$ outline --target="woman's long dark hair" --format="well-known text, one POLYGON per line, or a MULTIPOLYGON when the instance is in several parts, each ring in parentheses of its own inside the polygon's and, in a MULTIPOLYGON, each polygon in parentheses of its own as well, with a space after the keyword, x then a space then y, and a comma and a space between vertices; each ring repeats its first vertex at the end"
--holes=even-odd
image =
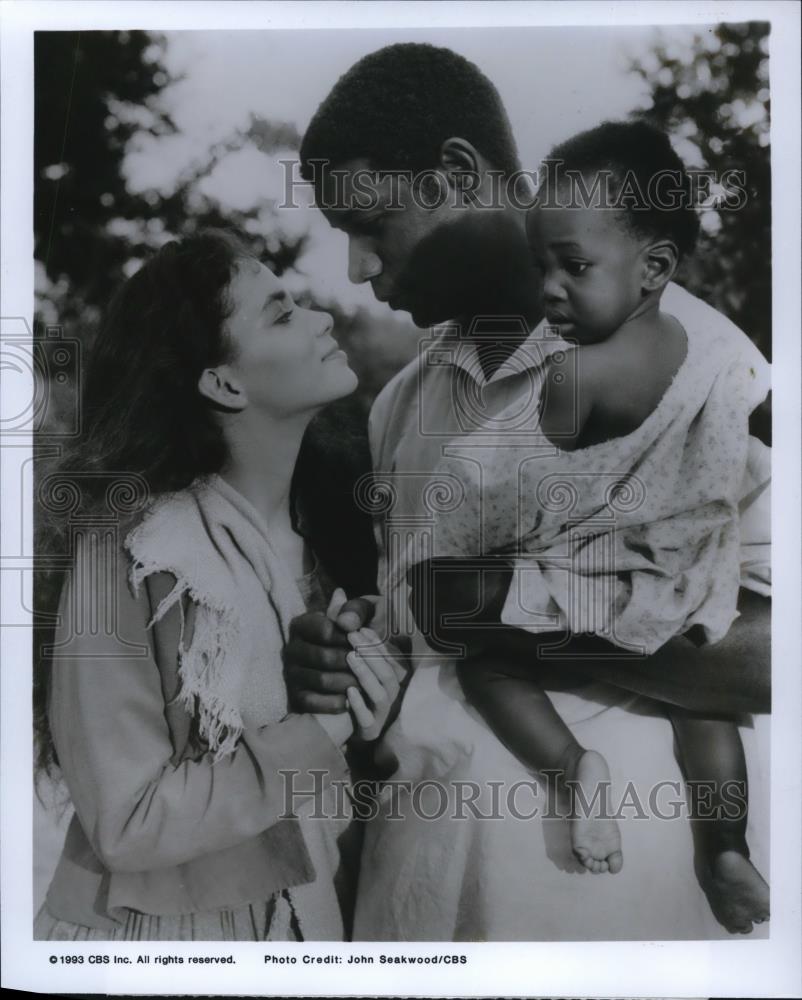
MULTIPOLYGON (((111 479, 134 475, 150 496, 184 488, 199 476, 220 471, 226 456, 222 431, 211 407, 196 388, 203 369, 227 361, 232 349, 224 327, 232 307, 227 293, 240 261, 254 258, 238 235, 224 230, 207 230, 165 244, 115 294, 87 359, 81 403, 81 435, 52 480, 54 491, 78 476, 83 504, 100 509, 106 503, 111 479)), ((51 773, 56 760, 47 720, 50 662, 43 654, 42 636, 34 638, 34 720, 37 739, 36 760, 38 773, 51 773)), ((40 551, 65 553, 64 526, 53 513, 57 503, 48 511, 40 509, 40 551)))
POLYGON ((232 308, 227 293, 239 261, 253 257, 238 236, 223 230, 208 230, 165 245, 124 284, 110 304, 106 320, 90 354, 82 403, 83 425, 78 463, 82 472, 136 472, 144 478, 152 494, 185 488, 198 475, 220 471, 225 455, 222 432, 210 406, 196 388, 203 369, 227 361, 232 351, 224 329, 232 308))

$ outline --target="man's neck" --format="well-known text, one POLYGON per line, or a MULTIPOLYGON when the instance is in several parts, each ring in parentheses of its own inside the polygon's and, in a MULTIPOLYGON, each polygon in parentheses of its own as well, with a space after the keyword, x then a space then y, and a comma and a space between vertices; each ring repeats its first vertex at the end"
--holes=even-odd
POLYGON ((509 290, 507 295, 497 298, 495 303, 488 302, 482 311, 459 319, 459 325, 464 334, 474 339, 476 353, 486 379, 490 379, 495 372, 520 346, 543 317, 542 299, 539 288, 534 281, 527 281, 524 286, 509 290))

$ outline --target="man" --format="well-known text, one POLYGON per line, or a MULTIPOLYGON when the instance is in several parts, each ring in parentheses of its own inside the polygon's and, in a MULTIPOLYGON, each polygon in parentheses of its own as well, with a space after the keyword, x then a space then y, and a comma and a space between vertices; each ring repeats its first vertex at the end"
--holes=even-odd
MULTIPOLYGON (((509 123, 496 90, 477 68, 449 50, 408 43, 389 47, 362 59, 338 82, 310 124, 301 147, 302 168, 329 223, 349 235, 349 277, 356 282, 369 281, 376 297, 410 313, 419 327, 451 321, 451 328, 384 388, 371 414, 371 451, 379 482, 394 491, 395 507, 385 515, 379 581, 394 610, 394 629, 410 632, 418 669, 387 742, 403 757, 412 748, 436 757, 429 734, 441 726, 458 749, 439 758, 437 777, 452 788, 465 779, 526 778, 464 705, 448 650, 492 644, 512 657, 532 656, 534 637, 513 626, 518 566, 426 562, 426 482, 447 444, 479 429, 489 447, 502 447, 506 436, 532 425, 546 355, 560 346, 531 333, 542 315, 539 281, 524 238, 525 188, 509 123), (419 629, 404 628, 407 599, 419 629), (412 552, 398 549, 398 532, 404 533, 412 552), (434 704, 442 708, 442 721, 430 714, 434 704)), ((377 820, 369 829, 354 936, 438 938, 692 937, 712 934, 698 910, 689 881, 674 877, 675 901, 637 907, 625 878, 639 879, 642 893, 648 873, 634 849, 635 869, 590 890, 565 880, 563 846, 546 820, 535 881, 508 859, 527 863, 535 828, 509 822, 491 835, 492 823, 421 823, 408 799, 403 806, 404 824, 377 820), (434 846, 421 865, 404 868, 403 855, 424 839, 434 846), (446 872, 434 902, 427 891, 426 869, 446 872), (627 914, 612 927, 589 902, 627 914), (547 919, 534 894, 549 900, 547 919)), ((565 720, 603 742, 614 729, 631 748, 656 733, 654 718, 642 730, 620 706, 622 688, 705 713, 769 710, 768 601, 743 591, 740 617, 723 643, 701 649, 680 636, 648 660, 626 658, 601 640, 577 637, 570 645, 571 663, 587 677, 616 684, 617 695, 580 686, 559 696, 565 720)), ((346 632, 370 618, 374 604, 356 599, 344 607, 336 623, 317 615, 297 618, 287 650, 287 679, 299 711, 342 711, 352 678, 345 663, 346 632)), ((662 868, 691 868, 674 835, 649 825, 651 841, 640 840, 644 850, 663 851, 662 868)), ((666 308, 676 313, 707 308, 677 288, 666 308)), ((663 757, 641 775, 645 782, 677 773, 663 757)), ((564 646, 551 687, 571 687, 564 646)), ((711 309, 709 322, 727 322, 711 309)), ((416 768, 402 759, 401 775, 416 768)))

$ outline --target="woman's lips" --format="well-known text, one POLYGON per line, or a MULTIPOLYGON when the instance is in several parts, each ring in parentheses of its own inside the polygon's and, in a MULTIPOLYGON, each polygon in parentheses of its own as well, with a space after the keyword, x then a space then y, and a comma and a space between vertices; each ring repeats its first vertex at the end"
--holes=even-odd
POLYGON ((322 359, 324 362, 329 361, 334 361, 347 360, 347 356, 343 350, 338 347, 334 347, 322 359))

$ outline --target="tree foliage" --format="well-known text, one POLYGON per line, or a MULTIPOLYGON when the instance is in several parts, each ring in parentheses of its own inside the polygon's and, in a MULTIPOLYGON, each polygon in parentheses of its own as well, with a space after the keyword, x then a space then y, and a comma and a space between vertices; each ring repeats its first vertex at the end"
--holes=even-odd
POLYGON ((696 253, 686 267, 684 281, 688 288, 728 316, 750 336, 768 357, 771 350, 771 187, 769 135, 770 107, 768 60, 769 23, 760 22, 721 24, 698 32, 688 48, 663 38, 646 59, 639 60, 633 67, 650 86, 652 103, 647 112, 649 118, 698 154, 693 165, 710 169, 720 178, 733 169, 743 172, 746 200, 740 208, 703 212, 701 239, 696 253))

